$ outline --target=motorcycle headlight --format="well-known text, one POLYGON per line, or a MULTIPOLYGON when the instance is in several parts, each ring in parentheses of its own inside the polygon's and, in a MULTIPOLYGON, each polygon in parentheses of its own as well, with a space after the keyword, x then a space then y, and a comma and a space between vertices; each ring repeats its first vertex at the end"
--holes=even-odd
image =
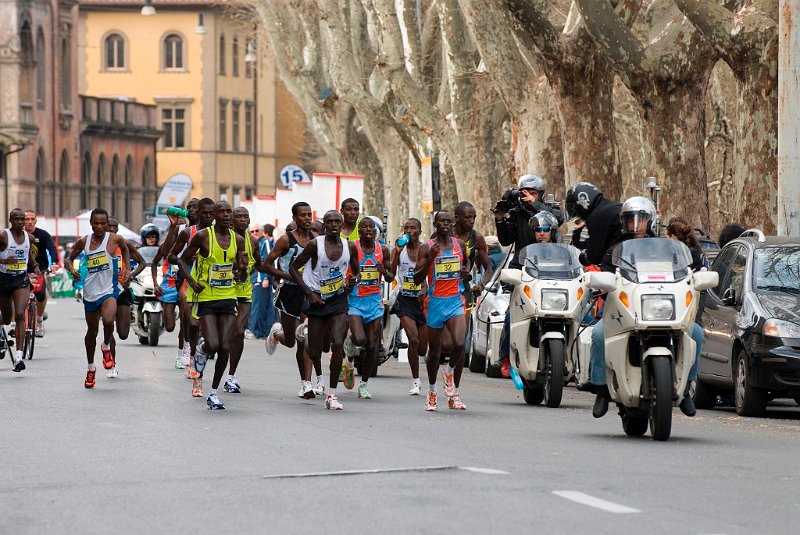
POLYGON ((782 338, 800 338, 800 325, 787 321, 773 318, 766 321, 763 330, 764 335, 782 338))
POLYGON ((664 321, 674 319, 675 308, 674 305, 674 296, 654 295, 643 295, 641 300, 642 310, 642 318, 646 321, 664 321))
POLYGON ((542 289, 541 294, 541 304, 542 310, 559 311, 567 310, 568 302, 568 291, 559 289, 542 289))

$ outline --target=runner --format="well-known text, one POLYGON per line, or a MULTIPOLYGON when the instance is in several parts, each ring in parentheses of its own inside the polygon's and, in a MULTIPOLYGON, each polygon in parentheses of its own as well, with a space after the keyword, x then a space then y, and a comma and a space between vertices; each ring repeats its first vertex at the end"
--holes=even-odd
POLYGON ((341 231, 341 236, 350 242, 354 242, 359 238, 358 219, 360 212, 360 204, 356 199, 350 198, 346 198, 341 203, 340 207, 343 220, 341 231))
POLYGON ((452 236, 453 218, 449 212, 441 211, 434 216, 435 238, 420 246, 414 278, 415 283, 420 284, 427 278, 428 286, 428 295, 426 303, 426 321, 429 331, 429 350, 426 358, 426 362, 429 384, 425 411, 437 411, 436 381, 443 336, 445 329, 451 340, 450 361, 443 371, 446 395, 450 409, 465 410, 466 407, 460 398, 458 387, 460 382, 454 378, 455 371, 461 363, 464 355, 466 328, 462 278, 467 277, 464 243, 452 236))
POLYGON ((373 399, 367 385, 375 363, 384 312, 381 277, 389 282, 395 278, 391 263, 388 248, 375 241, 377 229, 374 220, 367 216, 360 221, 358 231, 360 238, 354 242, 356 255, 355 259, 359 267, 359 280, 349 295, 349 326, 353 344, 365 349, 361 372, 361 379, 358 389, 358 398, 363 399, 373 399))
POLYGON ((16 346, 13 371, 20 372, 26 368, 23 358, 23 352, 25 333, 25 313, 30 297, 31 285, 28 272, 32 270, 37 276, 42 275, 31 252, 31 243, 29 234, 25 230, 25 213, 22 209, 16 208, 9 213, 10 227, 0 234, 0 312, 4 324, 8 326, 13 315, 15 319, 15 330, 14 334, 16 346))
MULTIPOLYGON (((154 291, 156 296, 162 304, 164 327, 167 332, 173 332, 176 325, 176 308, 179 303, 178 278, 178 268, 167 261, 166 257, 175 241, 179 231, 178 216, 174 215, 168 215, 170 223, 166 237, 153 258, 150 266, 152 279, 155 286, 154 291), (162 279, 159 284, 158 280, 158 272, 160 268, 162 279)), ((176 359, 176 367, 181 370, 188 362, 189 355, 188 347, 185 343, 184 328, 185 323, 182 318, 178 336, 178 353, 176 359)))
POLYGON ((104 368, 109 370, 115 368, 115 362, 111 347, 119 290, 117 269, 114 259, 116 251, 120 251, 122 258, 122 265, 126 274, 122 281, 129 284, 130 263, 127 243, 123 238, 108 231, 108 214, 103 208, 95 208, 90 215, 92 234, 77 240, 65 266, 75 281, 80 280, 81 274, 73 267, 73 262, 82 251, 87 256, 87 270, 84 283, 83 299, 87 332, 84 340, 88 365, 88 370, 84 384, 85 388, 94 388, 96 371, 94 363, 94 354, 100 319, 103 323, 103 340, 101 347, 104 368))
MULTIPOLYGON (((342 410, 343 406, 338 400, 336 391, 343 358, 343 343, 347 328, 345 314, 348 307, 347 292, 351 290, 360 275, 355 247, 339 235, 343 219, 337 211, 328 211, 323 218, 326 233, 309 242, 305 248, 290 266, 290 273, 307 297, 303 310, 308 317, 308 334, 307 338, 310 358, 315 362, 320 360, 325 332, 329 333, 331 342, 332 358, 330 362, 329 392, 324 406, 331 410, 342 410), (351 271, 349 278, 345 281, 348 265, 351 271)), ((310 370, 304 370, 304 388, 307 398, 314 398, 310 380, 310 370)))
MULTIPOLYGON (((115 252, 115 269, 118 274, 119 295, 117 297, 116 319, 115 320, 117 333, 121 340, 126 340, 129 335, 131 324, 131 307, 133 303, 133 294, 129 283, 135 278, 147 267, 144 259, 138 251, 135 242, 123 239, 127 246, 131 264, 136 264, 129 276, 122 260, 122 255, 119 249, 115 252)), ((118 370, 116 366, 116 339, 112 338, 111 346, 115 361, 115 365, 108 373, 108 378, 117 378, 118 370)), ((119 228, 119 221, 113 217, 108 217, 108 230, 113 234, 118 234, 119 228)), ((146 229, 152 233, 154 229, 157 242, 158 237, 158 229, 153 225, 145 225, 142 229, 142 244, 146 243, 145 233, 146 229)))
POLYGON ((235 232, 243 238, 247 265, 246 270, 240 270, 236 277, 237 316, 234 329, 230 334, 230 358, 229 375, 224 384, 224 391, 231 393, 241 393, 241 388, 236 377, 237 368, 243 352, 245 330, 248 324, 252 301, 253 287, 250 281, 250 276, 255 265, 262 271, 262 265, 258 242, 248 231, 250 223, 249 211, 243 207, 237 207, 233 212, 233 227, 235 232))
MULTIPOLYGON (((265 343, 267 354, 273 354, 278 343, 290 348, 294 347, 297 341, 296 359, 301 380, 301 389, 297 396, 309 399, 324 394, 324 385, 321 368, 317 370, 317 386, 306 389, 305 378, 311 376, 311 362, 304 340, 297 339, 296 332, 301 321, 301 316, 305 295, 290 274, 290 266, 314 238, 311 228, 313 215, 310 205, 304 202, 298 202, 292 206, 292 216, 295 227, 279 238, 262 264, 262 268, 276 280, 282 281, 276 297, 275 306, 280 312, 280 322, 276 322, 272 327, 265 343)), ((303 272, 302 266, 298 271, 303 272)))
MULTIPOLYGON (((232 211, 230 204, 225 201, 219 201, 214 212, 215 224, 198 232, 191 240, 188 246, 179 259, 178 268, 195 295, 194 299, 187 297, 187 301, 192 302, 192 315, 200 320, 204 342, 198 345, 194 360, 194 367, 199 376, 193 380, 192 395, 196 397, 198 391, 202 394, 202 380, 207 358, 216 354, 217 358, 212 384, 207 401, 209 410, 225 409, 224 405, 219 399, 217 390, 228 365, 230 335, 236 323, 237 299, 234 278, 237 272, 248 268, 244 254, 245 240, 231 229, 232 211), (196 256, 195 267, 190 271, 188 265, 196 256)), ((200 210, 201 214, 205 208, 201 200, 200 210)))
POLYGON ((396 278, 401 287, 393 308, 392 313, 398 316, 408 341, 408 356, 412 377, 412 387, 409 391, 409 395, 421 395, 421 382, 419 378, 419 354, 426 354, 428 342, 427 328, 423 311, 423 285, 414 283, 414 276, 419 249, 421 245, 419 238, 421 234, 421 222, 415 218, 410 218, 404 223, 403 231, 409 238, 404 247, 397 244, 392 257, 391 271, 397 274, 396 278))
MULTIPOLYGON (((37 220, 36 212, 32 210, 25 210, 25 230, 30 234, 30 241, 31 253, 34 258, 42 274, 49 272, 54 272, 57 270, 60 258, 52 237, 47 231, 36 226, 37 220)), ((44 336, 44 320, 45 310, 47 303, 47 292, 45 284, 41 284, 39 290, 35 292, 37 303, 37 319, 35 336, 40 338, 44 336)))

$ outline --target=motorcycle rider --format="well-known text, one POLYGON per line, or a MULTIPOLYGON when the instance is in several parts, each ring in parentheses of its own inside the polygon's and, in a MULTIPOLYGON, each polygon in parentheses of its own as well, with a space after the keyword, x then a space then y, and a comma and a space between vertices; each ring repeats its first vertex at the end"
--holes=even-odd
MULTIPOLYGON (((654 227, 656 218, 656 209, 652 202, 644 197, 636 196, 625 201, 622 205, 619 218, 624 230, 620 242, 630 239, 652 237, 656 235, 654 227)), ((605 355, 605 344, 603 324, 603 318, 594 325, 590 355, 590 382, 594 387, 596 398, 593 408, 593 416, 598 419, 606 414, 610 399, 610 395, 606 382, 605 355)), ((697 379, 698 357, 702 345, 703 337, 703 331, 695 322, 690 333, 696 345, 695 361, 689 373, 689 385, 697 379)), ((613 265, 612 252, 617 243, 608 248, 600 266, 603 271, 615 272, 617 266, 613 265)), ((681 411, 688 416, 693 416, 697 413, 691 397, 687 392, 680 405, 681 411)))
POLYGON ((565 201, 565 206, 569 217, 579 219, 572 237, 572 245, 585 250, 580 256, 581 263, 586 266, 601 263, 606 252, 609 248, 619 242, 622 231, 622 224, 620 218, 621 204, 607 199, 597 187, 587 181, 573 185, 568 191, 565 201), (590 238, 584 243, 580 236, 585 226, 590 238))
POLYGON ((515 245, 515 253, 509 265, 510 268, 520 268, 519 257, 520 251, 530 244, 535 242, 535 236, 529 224, 531 217, 542 211, 550 212, 556 218, 559 227, 565 221, 560 207, 550 205, 543 202, 547 182, 541 177, 531 174, 525 174, 518 179, 518 190, 507 190, 492 210, 495 216, 495 221, 498 239, 502 245, 515 245))

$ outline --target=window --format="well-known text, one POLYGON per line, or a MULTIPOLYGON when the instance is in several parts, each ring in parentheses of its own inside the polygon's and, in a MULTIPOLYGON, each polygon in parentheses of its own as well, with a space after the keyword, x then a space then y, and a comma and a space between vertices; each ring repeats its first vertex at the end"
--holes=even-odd
POLYGON ((240 151, 240 111, 241 103, 234 100, 232 108, 232 149, 235 153, 240 151))
POLYGON ((66 188, 70 181, 70 159, 68 151, 66 149, 62 151, 59 169, 59 179, 58 183, 54 185, 53 208, 52 215, 59 215, 63 213, 65 209, 65 202, 66 188))
POLYGON ((235 78, 239 76, 239 44, 238 37, 234 36, 232 44, 232 74, 235 78))
POLYGON ((164 50, 163 55, 163 61, 164 69, 169 70, 184 70, 184 52, 183 39, 177 34, 173 33, 167 35, 164 40, 163 45, 164 50))
POLYGON ((125 41, 121 35, 114 33, 106 37, 104 49, 105 57, 104 67, 108 70, 120 70, 125 68, 125 41))
POLYGON ((219 200, 222 201, 228 201, 228 186, 224 185, 220 185, 219 188, 219 200))
POLYGON ((232 202, 233 207, 237 207, 241 205, 241 187, 239 186, 234 185, 232 188, 233 198, 233 204, 232 202))
POLYGON ((220 99, 219 104, 219 117, 218 121, 219 129, 219 134, 218 151, 227 151, 227 107, 228 101, 224 99, 220 99))
POLYGON ((35 167, 35 177, 37 194, 36 197, 36 209, 37 213, 44 213, 45 208, 44 197, 44 188, 45 176, 47 169, 47 164, 44 149, 40 148, 38 152, 35 167))
POLYGON ((224 76, 226 75, 226 43, 224 34, 219 37, 219 75, 224 76))
POLYGON ((163 108, 161 112, 162 128, 164 132, 163 143, 163 148, 174 149, 181 149, 186 147, 186 142, 185 138, 186 130, 186 109, 177 107, 163 108))
POLYGON ((254 107, 252 102, 245 102, 245 151, 250 153, 253 149, 253 138, 252 134, 253 120, 253 113, 254 107))
POLYGON ((46 48, 44 33, 40 26, 37 32, 36 53, 36 85, 37 105, 41 110, 46 107, 46 57, 45 52, 46 48))
POLYGON ((69 110, 72 108, 71 101, 71 76, 72 76, 70 47, 71 38, 68 32, 61 42, 61 97, 61 105, 63 110, 69 110))
MULTIPOLYGON (((247 57, 245 57, 245 78, 252 78, 253 74, 253 63, 247 61, 247 57)), ((254 45, 251 41, 247 41, 245 47, 246 54, 252 49, 254 50, 254 45)))
POLYGON ((85 209, 90 206, 91 191, 92 161, 91 155, 89 152, 85 152, 83 156, 81 175, 81 189, 80 208, 85 209))
POLYGON ((106 174, 106 160, 105 155, 101 153, 98 159, 98 162, 96 174, 96 183, 97 187, 96 191, 97 195, 90 198, 90 203, 94 203, 94 207, 103 207, 104 198, 107 187, 106 174))
POLYGON ((129 223, 131 221, 130 206, 130 197, 129 192, 133 185, 134 169, 133 160, 131 156, 129 155, 126 160, 125 168, 122 186, 118 191, 120 196, 119 209, 119 216, 121 220, 129 223))
POLYGON ((32 107, 35 97, 34 91, 35 75, 35 67, 36 53, 34 49, 33 36, 30 22, 26 20, 21 26, 19 38, 19 55, 21 67, 19 97, 21 102, 32 107))

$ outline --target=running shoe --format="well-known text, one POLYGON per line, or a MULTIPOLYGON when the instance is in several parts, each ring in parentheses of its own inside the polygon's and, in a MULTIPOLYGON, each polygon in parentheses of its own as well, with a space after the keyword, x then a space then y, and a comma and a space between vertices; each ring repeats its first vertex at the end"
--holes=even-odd
POLYGON ((343 406, 338 400, 337 396, 328 395, 325 404, 325 408, 329 410, 343 410, 343 406))
POLYGON ((305 399, 312 399, 316 397, 314 390, 310 381, 304 381, 302 391, 302 397, 305 399))
POLYGON ((502 378, 511 378, 511 367, 509 358, 504 358, 501 364, 500 373, 502 378))
POLYGON ((408 394, 414 396, 419 396, 421 393, 421 382, 415 381, 412 382, 412 387, 409 391, 408 394))
POLYGON ((202 374, 206 365, 207 359, 207 355, 203 349, 203 344, 198 344, 194 358, 194 369, 198 374, 202 374))
POLYGON ((93 370, 88 370, 84 384, 85 388, 89 389, 95 387, 96 381, 95 376, 96 378, 96 370, 92 369, 93 370))
POLYGON ((223 403, 219 399, 217 394, 210 394, 207 399, 207 405, 209 410, 224 410, 225 408, 223 403))
POLYGON ((229 393, 241 393, 240 385, 238 383, 235 378, 230 378, 225 381, 223 386, 224 390, 229 393))
POLYGON ((344 385, 348 390, 352 390, 355 386, 355 368, 353 367, 343 365, 344 373, 344 385))
POLYGON ((363 382, 359 384, 358 389, 358 398, 363 399, 372 399, 372 396, 368 389, 368 388, 367 384, 363 382))
POLYGON ((321 381, 317 381, 316 385, 313 387, 313 391, 315 395, 320 396, 324 396, 325 394, 325 386, 323 382, 321 381))
POLYGON ((190 352, 190 344, 187 342, 185 342, 180 358, 184 368, 189 365, 191 353, 190 352))
POLYGON ((428 391, 427 396, 425 407, 425 411, 437 411, 437 393, 428 391))
POLYGON ((184 352, 185 351, 181 348, 180 347, 177 351, 175 366, 176 369, 184 369, 185 367, 184 363, 183 363, 182 359, 184 352))
POLYGON ((198 377, 192 379, 192 387, 191 391, 192 397, 201 397, 204 395, 203 388, 203 379, 198 377))
POLYGON ((301 384, 301 387, 297 395, 298 398, 305 398, 305 393, 304 384, 301 384))
POLYGON ((304 344, 307 337, 308 325, 307 321, 305 321, 297 327, 295 333, 295 337, 297 341, 304 344))
POLYGON ((185 368, 185 375, 187 379, 195 379, 200 377, 200 374, 195 370, 194 365, 194 358, 190 354, 189 358, 189 362, 185 368))
POLYGON ((256 338, 252 331, 251 331, 248 329, 246 329, 244 335, 245 338, 248 339, 254 339, 256 338))
POLYGON ((442 373, 444 380, 444 392, 447 397, 452 397, 456 395, 456 392, 454 384, 454 378, 453 374, 448 374, 445 367, 442 371, 442 373))
POLYGON ((17 354, 18 353, 15 357, 14 362, 14 366, 13 371, 16 372, 20 372, 26 369, 23 356, 21 354, 18 350, 17 354))
POLYGON ((347 369, 347 363, 346 359, 343 359, 338 380, 340 383, 344 383, 345 379, 345 374, 346 374, 345 370, 347 369))
POLYGON ((450 409, 457 410, 467 410, 465 405, 457 394, 455 396, 448 398, 448 405, 450 409))
POLYGON ((275 322, 272 326, 268 335, 265 341, 266 352, 270 355, 274 354, 278 343, 276 339, 277 332, 282 332, 282 326, 280 322, 275 322))
POLYGON ((42 338, 44 335, 43 319, 38 319, 36 328, 35 335, 38 338, 42 338))
POLYGON ((118 370, 116 366, 109 370, 108 375, 107 373, 107 378, 113 379, 118 378, 118 370))
POLYGON ((103 367, 108 370, 115 366, 115 360, 111 350, 110 344, 108 347, 101 343, 101 349, 103 360, 103 367))

